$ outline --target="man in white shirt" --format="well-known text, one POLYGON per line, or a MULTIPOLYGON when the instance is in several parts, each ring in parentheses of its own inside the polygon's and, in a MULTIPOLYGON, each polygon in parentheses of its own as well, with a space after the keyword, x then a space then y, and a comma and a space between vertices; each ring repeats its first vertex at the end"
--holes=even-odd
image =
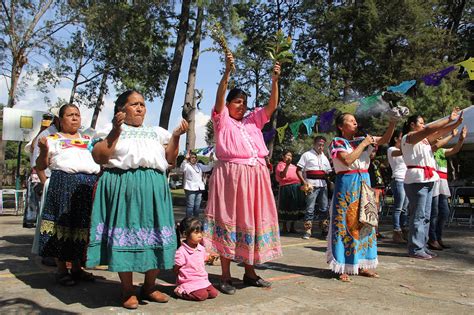
POLYGON ((312 229, 312 223, 314 218, 315 206, 317 203, 319 212, 321 213, 320 220, 323 238, 327 235, 328 225, 328 192, 326 180, 327 175, 332 171, 330 163, 324 153, 324 149, 326 144, 326 138, 322 136, 315 136, 313 144, 313 148, 303 154, 297 164, 297 174, 303 187, 310 188, 305 191, 306 195, 306 211, 304 221, 305 233, 304 231, 303 239, 308 239, 311 237, 312 229))
POLYGON ((181 165, 181 169, 183 172, 183 183, 186 199, 186 217, 192 217, 190 216, 198 217, 200 213, 200 207, 202 199, 202 193, 205 189, 205 185, 203 177, 203 174, 212 170, 213 166, 213 157, 211 153, 209 166, 198 162, 196 153, 188 153, 185 159, 181 165))

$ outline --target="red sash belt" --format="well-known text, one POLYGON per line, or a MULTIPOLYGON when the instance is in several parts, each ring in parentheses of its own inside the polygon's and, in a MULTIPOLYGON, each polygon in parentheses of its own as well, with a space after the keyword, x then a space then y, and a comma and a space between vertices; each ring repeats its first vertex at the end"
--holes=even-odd
POLYGON ((438 171, 437 172, 438 174, 441 179, 443 179, 447 180, 448 178, 448 174, 446 172, 438 171))
POLYGON ((338 172, 337 175, 353 174, 356 173, 368 173, 368 169, 363 169, 359 170, 350 170, 338 172))
POLYGON ((306 171, 306 177, 309 179, 324 179, 326 175, 326 172, 321 170, 310 170, 306 171))
POLYGON ((425 179, 429 179, 433 177, 435 169, 435 168, 427 166, 407 166, 408 169, 412 169, 416 168, 419 169, 423 169, 424 173, 424 177, 425 179))

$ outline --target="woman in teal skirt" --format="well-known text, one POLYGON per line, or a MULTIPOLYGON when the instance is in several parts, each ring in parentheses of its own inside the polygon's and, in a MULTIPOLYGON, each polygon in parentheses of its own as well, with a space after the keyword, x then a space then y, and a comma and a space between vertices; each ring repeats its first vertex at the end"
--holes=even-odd
POLYGON ((335 187, 330 214, 330 230, 328 236, 327 261, 332 271, 339 275, 339 279, 344 282, 351 282, 349 275, 353 274, 373 278, 379 278, 378 274, 374 270, 378 266, 377 249, 377 242, 375 228, 359 222, 359 206, 362 183, 366 182, 370 187, 370 178, 368 172, 370 164, 370 154, 376 145, 387 144, 393 133, 396 125, 396 119, 391 120, 386 132, 380 137, 368 135, 364 137, 357 137, 358 125, 354 115, 347 113, 343 113, 336 118, 336 124, 338 136, 334 138, 330 146, 336 177, 335 187))
POLYGON ((176 245, 176 239, 171 195, 165 173, 169 165, 174 163, 178 154, 179 138, 187 130, 188 124, 184 119, 172 134, 160 127, 147 127, 143 125, 146 109, 143 96, 135 91, 128 91, 121 94, 115 102, 115 112, 112 131, 104 138, 94 139, 92 153, 94 160, 103 166, 104 171, 98 182, 93 205, 89 248, 88 246, 86 266, 107 265, 109 270, 118 272, 122 286, 122 306, 132 310, 138 307, 138 299, 133 286, 133 272, 145 272, 144 284, 140 291, 140 298, 161 303, 167 302, 169 297, 155 289, 155 281, 160 269, 169 269, 173 268, 176 245))

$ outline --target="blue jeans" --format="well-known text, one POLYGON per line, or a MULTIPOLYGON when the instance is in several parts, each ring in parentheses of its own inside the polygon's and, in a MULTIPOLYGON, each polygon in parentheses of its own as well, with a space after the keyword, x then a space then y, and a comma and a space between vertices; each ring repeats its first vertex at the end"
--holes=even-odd
POLYGON ((201 211, 200 212, 200 208, 202 197, 202 191, 195 191, 185 190, 186 202, 186 217, 198 217, 201 211))
POLYGON ((311 193, 306 196, 306 209, 304 219, 306 221, 313 221, 314 217, 315 207, 316 202, 318 205, 318 209, 321 213, 321 219, 325 220, 328 216, 328 191, 327 187, 315 187, 311 193))
POLYGON ((409 201, 409 227, 408 248, 408 252, 410 255, 425 254, 425 251, 428 240, 430 221, 432 198, 432 194, 433 182, 429 182, 427 183, 420 183, 406 184, 404 185, 405 191, 409 201))
POLYGON ((408 199, 406 196, 403 181, 392 180, 391 186, 394 198, 393 226, 394 231, 401 231, 401 228, 407 227, 408 213, 408 199))
POLYGON ((448 196, 441 194, 432 198, 432 208, 430 221, 429 236, 429 241, 435 241, 442 240, 442 231, 445 224, 448 218, 449 214, 448 196))

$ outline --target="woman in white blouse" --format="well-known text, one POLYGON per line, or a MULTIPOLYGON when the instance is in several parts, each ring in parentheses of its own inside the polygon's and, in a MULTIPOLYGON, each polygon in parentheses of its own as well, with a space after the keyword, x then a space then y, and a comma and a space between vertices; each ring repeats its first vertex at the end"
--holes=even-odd
POLYGON ((108 265, 108 270, 118 272, 121 281, 123 298, 122 305, 126 308, 135 310, 138 306, 138 300, 133 283, 132 272, 145 272, 145 280, 140 292, 141 299, 162 303, 167 302, 169 297, 155 289, 155 280, 160 269, 171 269, 174 264, 175 251, 177 246, 171 195, 165 173, 170 164, 174 164, 177 156, 180 136, 187 131, 188 124, 184 119, 172 134, 160 127, 148 127, 143 125, 146 112, 146 108, 143 96, 137 91, 128 91, 121 94, 115 102, 115 115, 113 121, 113 127, 106 137, 94 139, 93 156, 95 161, 103 166, 104 171, 98 183, 93 206, 89 248, 87 254, 87 266, 108 265))
POLYGON ((81 269, 81 264, 84 259, 88 241, 93 190, 100 168, 94 161, 88 148, 90 138, 85 135, 81 135, 78 131, 81 125, 81 115, 78 107, 72 104, 68 104, 61 107, 59 112, 60 126, 60 132, 39 139, 38 144, 40 153, 36 161, 36 167, 40 172, 49 167, 51 175, 48 189, 46 193, 45 204, 41 217, 41 223, 39 241, 39 255, 45 257, 55 257, 57 265, 57 280, 59 284, 67 286, 75 285, 79 281, 93 281, 95 277, 81 269), (72 269, 70 274, 66 266, 67 261, 72 262, 72 269))
POLYGON ((409 202, 409 222, 408 253, 410 257, 427 260, 437 255, 427 248, 428 236, 429 231, 433 188, 435 182, 438 181, 439 177, 436 171, 436 164, 431 147, 431 143, 441 136, 458 127, 462 120, 459 108, 455 108, 449 117, 436 121, 425 127, 423 116, 417 115, 410 116, 404 124, 401 148, 403 156, 407 169, 404 181, 404 186, 409 202))

